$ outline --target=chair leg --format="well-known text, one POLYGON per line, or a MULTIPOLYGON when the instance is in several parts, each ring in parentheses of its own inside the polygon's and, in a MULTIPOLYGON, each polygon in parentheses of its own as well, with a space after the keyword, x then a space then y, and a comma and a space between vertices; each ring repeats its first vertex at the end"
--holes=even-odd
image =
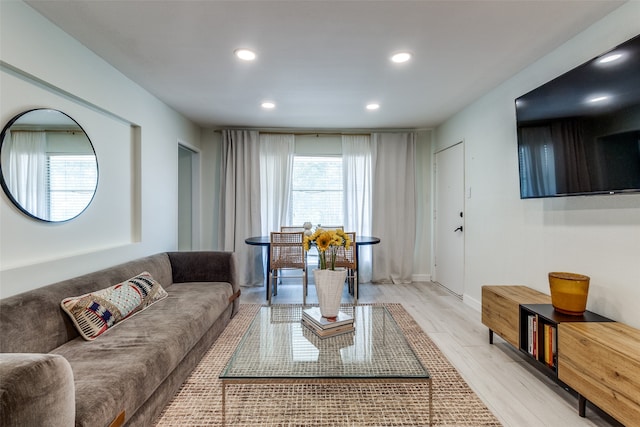
POLYGON ((303 273, 303 306, 306 306, 307 288, 308 283, 307 282, 306 269, 303 273))
POLYGON ((355 285, 354 276, 355 272, 353 269, 349 269, 349 279, 348 277, 349 283, 349 292, 353 297, 354 293, 354 283, 355 285))
POLYGON ((357 305, 358 301, 358 283, 357 270, 354 270, 353 275, 353 286, 354 290, 353 294, 354 298, 354 305, 357 305))
POLYGON ((272 292, 274 296, 277 296, 277 292, 279 276, 279 270, 274 270, 274 281, 272 285, 272 292))
POLYGON ((267 300, 268 306, 271 306, 271 289, 273 277, 273 274, 270 270, 267 285, 267 300))
MULTIPOLYGON (((309 252, 305 251, 305 256, 304 265, 307 266, 305 269, 304 273, 306 282, 308 283, 308 253, 309 252)), ((305 288, 305 296, 307 295, 306 292, 306 285, 305 288)))

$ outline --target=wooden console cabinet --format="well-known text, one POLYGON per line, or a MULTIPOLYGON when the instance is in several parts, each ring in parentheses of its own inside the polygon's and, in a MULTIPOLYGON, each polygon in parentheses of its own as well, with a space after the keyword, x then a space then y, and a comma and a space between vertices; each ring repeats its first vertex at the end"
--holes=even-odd
POLYGON ((524 286, 487 286, 482 286, 482 323, 489 328, 489 341, 493 344, 493 332, 497 333, 516 348, 535 359, 536 363, 558 380, 578 393, 578 413, 584 418, 587 399, 627 427, 640 427, 640 330, 588 311, 582 316, 566 316, 554 311, 549 296, 524 286), (534 355, 530 354, 528 347, 530 341, 528 322, 531 317, 535 318, 537 326, 554 328, 549 336, 554 338, 547 343, 542 329, 537 329, 536 343, 538 349, 534 355), (545 355, 545 345, 552 345, 551 355, 556 354, 556 358, 545 355))
POLYGON ((586 400, 589 400, 626 426, 640 426, 640 330, 618 322, 606 323, 563 323, 559 324, 558 343, 558 378, 579 393, 579 414, 584 417, 586 400))
POLYGON ((486 285, 482 287, 482 323, 489 328, 489 341, 493 344, 493 333, 495 332, 512 345, 519 349, 520 317, 520 304, 550 304, 551 300, 549 296, 525 286, 516 285, 500 286, 492 286, 486 285))

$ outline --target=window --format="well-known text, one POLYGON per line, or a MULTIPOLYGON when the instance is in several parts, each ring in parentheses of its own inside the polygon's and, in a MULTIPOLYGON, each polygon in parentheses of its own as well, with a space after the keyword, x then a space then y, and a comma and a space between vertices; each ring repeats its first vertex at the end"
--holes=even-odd
POLYGON ((295 156, 293 165, 291 201, 291 224, 302 224, 307 221, 313 224, 340 225, 344 224, 343 199, 342 158, 336 156, 330 157, 308 156, 295 156))
POLYGON ((97 181, 97 170, 95 156, 91 155, 49 154, 48 159, 48 204, 50 212, 49 221, 63 221, 76 216, 82 212, 89 203, 94 194, 97 181))

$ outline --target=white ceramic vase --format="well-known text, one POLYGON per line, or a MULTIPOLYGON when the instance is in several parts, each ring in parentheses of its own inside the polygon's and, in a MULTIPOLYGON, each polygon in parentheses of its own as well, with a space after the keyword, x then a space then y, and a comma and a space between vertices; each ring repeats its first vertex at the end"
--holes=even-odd
POLYGON ((328 270, 330 269, 313 269, 315 283, 321 314, 324 318, 335 318, 338 314, 340 307, 341 298, 347 274, 346 269, 328 270))

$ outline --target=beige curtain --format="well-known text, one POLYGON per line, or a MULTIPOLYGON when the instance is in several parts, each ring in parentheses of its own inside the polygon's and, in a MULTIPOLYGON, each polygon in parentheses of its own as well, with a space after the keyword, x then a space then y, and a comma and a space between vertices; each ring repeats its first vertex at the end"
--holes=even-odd
POLYGON ((239 281, 242 286, 262 286, 264 278, 261 247, 250 246, 245 243, 246 238, 261 235, 260 170, 260 158, 259 135, 258 131, 234 130, 223 130, 222 135, 222 145, 221 190, 219 242, 219 247, 226 251, 234 251, 238 257, 239 275, 239 281))
POLYGON ((293 167, 295 139, 293 134, 260 134, 260 182, 262 230, 262 235, 267 235, 272 231, 279 231, 281 225, 291 224, 290 214, 291 186, 291 179, 293 167))
POLYGON ((22 208, 34 216, 43 219, 50 219, 48 197, 49 192, 47 184, 48 175, 47 166, 47 151, 46 132, 32 131, 15 131, 6 133, 3 149, 2 167, 7 185, 11 195, 22 208))
MULTIPOLYGON (((343 180, 344 198, 344 231, 355 231, 357 236, 372 236, 372 144, 370 135, 342 135, 343 180)), ((369 283, 372 277, 371 268, 372 263, 371 259, 372 247, 363 245, 358 251, 358 279, 360 283, 369 283)))
POLYGON ((372 137, 373 147, 373 202, 372 225, 373 235, 380 237, 381 241, 373 250, 373 274, 372 281, 378 283, 410 283, 412 279, 416 232, 416 206, 415 167, 416 133, 373 133, 372 137))

